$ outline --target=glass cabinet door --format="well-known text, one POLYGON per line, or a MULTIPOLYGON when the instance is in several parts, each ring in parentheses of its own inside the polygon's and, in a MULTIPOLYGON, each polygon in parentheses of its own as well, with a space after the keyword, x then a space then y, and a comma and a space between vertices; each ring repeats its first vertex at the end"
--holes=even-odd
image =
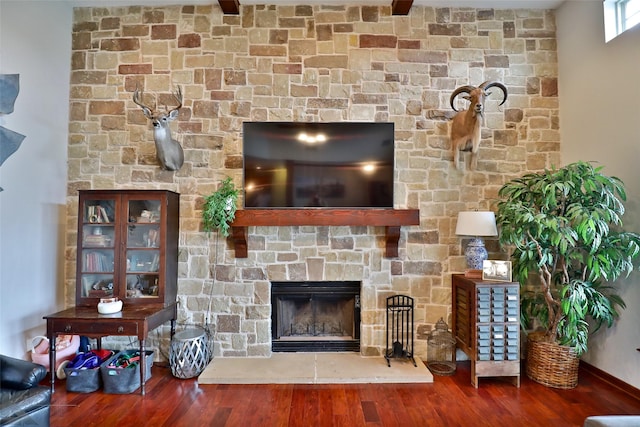
POLYGON ((96 199, 94 200, 85 200, 81 208, 82 216, 80 257, 81 293, 81 297, 103 298, 112 297, 114 293, 114 271, 116 236, 115 228, 116 204, 115 199, 96 199))
POLYGON ((76 305, 96 307, 101 298, 118 298, 124 301, 125 308, 131 305, 169 304, 176 301, 177 290, 179 220, 179 194, 166 190, 106 190, 79 190, 76 281, 76 305))
POLYGON ((126 298, 157 298, 159 294, 159 273, 161 250, 161 229, 160 222, 162 213, 160 200, 133 200, 129 199, 127 208, 128 216, 126 242, 126 298))

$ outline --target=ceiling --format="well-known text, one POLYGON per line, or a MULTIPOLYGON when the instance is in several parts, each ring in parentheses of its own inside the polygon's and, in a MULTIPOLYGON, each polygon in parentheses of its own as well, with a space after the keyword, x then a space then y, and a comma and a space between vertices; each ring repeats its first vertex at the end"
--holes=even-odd
MULTIPOLYGON (((413 5, 420 6, 449 7, 462 7, 508 9, 555 9, 566 0, 413 0, 413 5)), ((180 4, 191 5, 199 5, 218 4, 218 0, 66 0, 74 6, 112 6, 135 5, 163 6, 180 4)), ((287 4, 324 5, 340 5, 344 4, 361 5, 390 5, 393 0, 273 0, 239 0, 240 5, 270 4, 283 5, 287 4)))

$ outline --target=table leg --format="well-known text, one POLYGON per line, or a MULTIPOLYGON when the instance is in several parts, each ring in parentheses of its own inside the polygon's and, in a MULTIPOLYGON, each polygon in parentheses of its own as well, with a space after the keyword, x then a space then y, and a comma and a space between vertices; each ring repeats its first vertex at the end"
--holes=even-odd
POLYGON ((145 396, 145 384, 146 364, 146 360, 145 339, 140 339, 140 377, 141 391, 141 395, 145 396))
POLYGON ((55 364, 56 358, 55 339, 56 335, 52 330, 48 335, 49 343, 49 358, 50 380, 50 388, 52 393, 54 393, 55 380, 56 370, 55 364))

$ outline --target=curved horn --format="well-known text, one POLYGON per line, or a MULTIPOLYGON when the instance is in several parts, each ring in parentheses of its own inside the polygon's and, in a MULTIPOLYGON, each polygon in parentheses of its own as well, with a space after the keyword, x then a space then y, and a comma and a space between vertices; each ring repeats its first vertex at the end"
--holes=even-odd
POLYGON ((460 111, 455 108, 454 104, 454 101, 457 96, 462 93, 470 93, 472 90, 477 89, 473 86, 467 85, 459 87, 452 93, 452 94, 450 98, 450 104, 453 110, 457 112, 458 111, 460 111))
POLYGON ((487 81, 483 83, 479 86, 479 87, 486 91, 492 87, 496 87, 500 89, 503 93, 503 99, 501 103, 498 105, 502 105, 506 102, 508 94, 507 88, 501 83, 496 81, 487 81))

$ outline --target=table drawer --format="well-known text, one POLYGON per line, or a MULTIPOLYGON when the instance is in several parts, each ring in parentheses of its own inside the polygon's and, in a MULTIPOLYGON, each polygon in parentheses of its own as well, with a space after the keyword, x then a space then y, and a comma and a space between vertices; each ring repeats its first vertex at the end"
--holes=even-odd
POLYGON ((138 327, 137 323, 121 322, 71 322, 67 320, 54 320, 53 323, 54 332, 81 335, 89 335, 93 334, 106 335, 138 335, 138 327))

